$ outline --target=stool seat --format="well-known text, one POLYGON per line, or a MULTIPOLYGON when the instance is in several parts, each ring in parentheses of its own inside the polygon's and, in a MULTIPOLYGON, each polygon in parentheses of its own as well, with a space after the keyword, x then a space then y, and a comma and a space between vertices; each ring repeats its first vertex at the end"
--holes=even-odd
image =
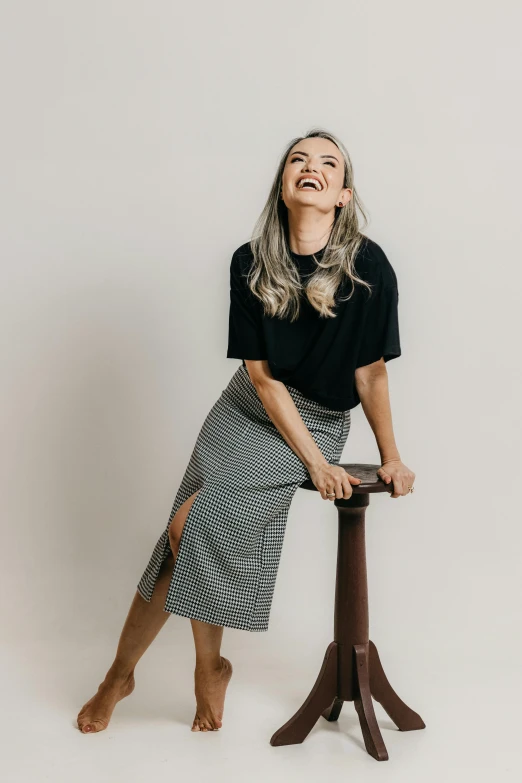
MULTIPOLYGON (((388 485, 378 476, 376 472, 382 465, 362 463, 338 463, 338 466, 344 468, 349 474, 361 479, 360 485, 351 485, 353 493, 362 494, 384 492, 392 492, 394 488, 391 481, 388 485)), ((306 479, 300 486, 300 488, 318 491, 311 479, 306 479)))
MULTIPOLYGON (((340 463, 347 472, 363 481, 358 485, 352 485, 352 495, 349 499, 340 498, 333 501, 338 511, 338 544, 336 573, 334 617, 334 640, 328 646, 316 681, 308 696, 294 715, 271 736, 270 744, 274 746, 302 743, 321 715, 330 722, 338 720, 344 701, 353 701, 359 720, 367 753, 380 762, 389 758, 375 714, 372 697, 379 702, 401 732, 426 728, 422 718, 402 701, 392 688, 384 672, 376 646, 369 638, 369 621, 365 529, 365 514, 370 494, 393 491, 393 482, 386 484, 376 473, 380 465, 357 463, 340 463)), ((312 481, 308 480, 299 486, 304 489, 318 491, 312 481)))

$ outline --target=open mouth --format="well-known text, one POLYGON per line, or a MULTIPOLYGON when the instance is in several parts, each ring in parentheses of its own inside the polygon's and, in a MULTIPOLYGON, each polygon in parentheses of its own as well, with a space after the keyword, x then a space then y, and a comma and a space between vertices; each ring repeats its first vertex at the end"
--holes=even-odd
POLYGON ((317 180, 313 178, 304 177, 297 181, 297 189, 307 189, 319 191, 323 190, 321 183, 317 180))

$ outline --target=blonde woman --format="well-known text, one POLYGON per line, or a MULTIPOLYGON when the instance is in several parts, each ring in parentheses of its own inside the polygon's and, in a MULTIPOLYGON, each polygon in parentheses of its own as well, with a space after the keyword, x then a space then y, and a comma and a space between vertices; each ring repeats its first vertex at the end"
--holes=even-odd
POLYGON ((258 633, 267 630, 289 508, 297 487, 310 478, 324 500, 349 497, 358 481, 338 464, 350 430, 350 411, 360 402, 376 438, 381 460, 378 476, 393 484, 392 498, 405 495, 413 489, 415 475, 401 460, 393 433, 385 362, 401 355, 398 322, 398 292, 396 274, 382 249, 359 230, 357 209, 367 220, 354 186, 352 165, 347 150, 335 136, 317 129, 291 142, 284 152, 252 240, 235 250, 230 267, 230 309, 227 357, 242 360, 203 423, 168 519, 140 580, 124 626, 114 660, 102 684, 78 714, 78 727, 86 734, 107 728, 115 704, 133 691, 135 666, 172 613, 190 618, 196 650, 195 675, 196 711, 192 731, 218 730, 222 725, 226 689, 232 674, 232 663, 220 653, 224 626, 258 633))

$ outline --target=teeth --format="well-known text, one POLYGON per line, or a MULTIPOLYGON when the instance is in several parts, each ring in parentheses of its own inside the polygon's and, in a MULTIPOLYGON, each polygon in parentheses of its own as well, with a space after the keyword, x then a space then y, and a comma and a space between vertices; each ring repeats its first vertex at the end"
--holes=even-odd
POLYGON ((315 188, 316 190, 320 190, 322 189, 319 182, 316 180, 312 178, 302 178, 298 183, 298 188, 302 189, 303 185, 307 183, 311 183, 315 188))

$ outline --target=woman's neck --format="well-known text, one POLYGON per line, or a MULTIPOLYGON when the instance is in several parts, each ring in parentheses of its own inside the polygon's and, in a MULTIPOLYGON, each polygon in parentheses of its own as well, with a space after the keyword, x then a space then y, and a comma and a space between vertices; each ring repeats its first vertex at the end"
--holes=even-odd
POLYGON ((332 227, 331 215, 309 215, 303 214, 294 217, 290 211, 288 217, 288 238, 290 250, 299 255, 310 255, 319 251, 327 244, 332 227))

